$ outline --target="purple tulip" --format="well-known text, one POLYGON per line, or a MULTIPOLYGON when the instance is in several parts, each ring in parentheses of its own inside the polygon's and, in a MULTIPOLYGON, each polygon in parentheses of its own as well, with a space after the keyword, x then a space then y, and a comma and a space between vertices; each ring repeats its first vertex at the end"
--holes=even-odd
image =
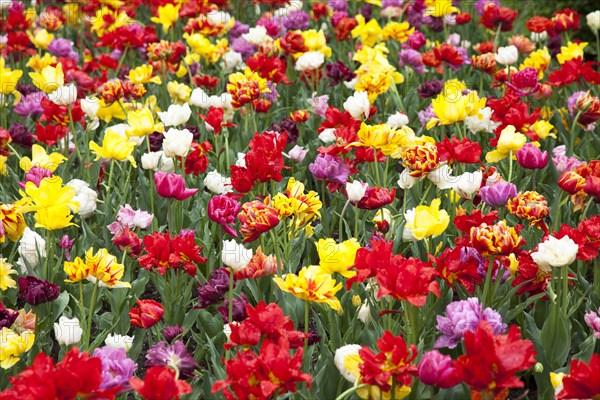
POLYGON ((222 301, 224 294, 228 292, 230 280, 230 274, 228 269, 223 267, 212 271, 208 281, 204 284, 199 286, 197 293, 198 295, 199 305, 194 308, 206 308, 218 302, 222 301))
POLYGON ((493 207, 505 206, 508 200, 517 196, 517 188, 514 184, 502 181, 498 182, 491 186, 485 186, 480 189, 480 195, 483 201, 487 204, 493 207))
MULTIPOLYGON (((246 298, 243 294, 238 298, 233 298, 232 317, 233 321, 240 322, 247 318, 246 308, 246 304, 249 304, 246 298)), ((224 306, 218 307, 218 311, 219 311, 225 323, 229 323, 228 315, 229 305, 229 299, 225 297, 224 302, 224 306)))
POLYGON ((442 334, 435 343, 434 348, 455 348, 462 339, 464 334, 468 331, 474 332, 476 328, 482 320, 488 321, 491 325, 495 334, 503 333, 506 329, 506 324, 503 323, 500 315, 494 310, 490 308, 483 309, 477 298, 470 298, 463 301, 456 301, 449 304, 446 308, 446 316, 437 315, 437 329, 442 334))
POLYGON ((100 390, 108 390, 117 387, 122 386, 125 391, 129 388, 128 381, 133 377, 134 373, 137 368, 137 364, 131 359, 127 357, 125 349, 106 346, 104 347, 95 349, 92 356, 100 359, 102 363, 102 381, 99 387, 100 390))
POLYGON ((195 370, 199 369, 199 366, 192 356, 190 355, 182 341, 178 340, 172 344, 168 344, 162 341, 157 343, 146 352, 146 367, 159 366, 166 366, 174 369, 179 372, 179 374, 183 379, 193 377, 195 370))
POLYGON ((183 328, 177 325, 173 326, 170 326, 166 327, 163 331, 163 338, 164 336, 166 342, 171 343, 176 338, 183 333, 183 328))
POLYGON ((53 283, 38 278, 33 276, 18 277, 19 292, 18 295, 19 300, 23 301, 33 306, 53 301, 59 296, 60 290, 59 286, 53 283))
POLYGON ((65 250, 65 255, 67 260, 70 261, 71 258, 70 251, 75 241, 75 238, 71 239, 70 239, 68 235, 63 235, 59 243, 59 247, 63 250, 65 250))
POLYGON ((3 328, 10 328, 12 325, 16 320, 18 316, 18 312, 4 307, 4 306, 1 301, 0 304, 0 330, 3 328))
POLYGON ((516 157, 518 162, 523 168, 530 169, 541 169, 545 168, 548 162, 548 154, 546 151, 542 152, 538 147, 531 143, 527 143, 516 153, 516 157))
POLYGON ((309 164, 308 169, 318 180, 329 180, 337 183, 344 184, 346 183, 350 172, 350 170, 346 164, 341 158, 327 154, 318 154, 313 163, 309 164))
POLYGON ((25 188, 27 182, 33 182, 38 188, 40 183, 44 178, 51 177, 53 175, 51 171, 47 169, 37 166, 33 166, 30 171, 26 173, 24 182, 19 182, 19 186, 25 188))

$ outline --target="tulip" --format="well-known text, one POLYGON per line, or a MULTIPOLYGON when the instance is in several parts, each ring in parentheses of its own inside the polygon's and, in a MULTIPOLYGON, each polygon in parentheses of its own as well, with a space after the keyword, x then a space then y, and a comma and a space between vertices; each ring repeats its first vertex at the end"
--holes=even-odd
POLYGON ((505 206, 508 200, 517 196, 517 188, 514 184, 502 181, 495 184, 491 186, 485 186, 480 189, 480 195, 483 201, 487 204, 493 207, 505 206))
POLYGON ((324 180, 326 179, 337 183, 344 184, 346 183, 350 172, 350 170, 346 164, 341 158, 327 154, 319 154, 315 159, 308 167, 309 171, 319 180, 324 180))
POLYGON ((502 47, 498 48, 498 52, 494 55, 497 62, 501 64, 506 66, 514 64, 518 59, 518 49, 513 45, 502 47))
POLYGON ((130 308, 129 316, 131 320, 131 324, 137 327, 147 329, 153 326, 161 320, 165 310, 161 304, 154 300, 136 300, 137 307, 130 308))
POLYGON ((171 127, 167 132, 163 133, 164 137, 163 144, 163 152, 166 157, 185 157, 188 153, 191 147, 193 140, 193 134, 187 129, 179 130, 171 127))
POLYGON ((424 383, 428 385, 433 385, 442 388, 449 388, 457 384, 456 374, 455 373, 456 369, 452 365, 452 360, 450 356, 441 354, 438 350, 433 350, 423 354, 418 370, 419 379, 424 383))
POLYGON ((162 197, 167 198, 173 198, 181 201, 186 199, 197 193, 199 189, 192 189, 186 188, 184 179, 181 175, 174 173, 167 173, 159 171, 154 174, 154 179, 156 186, 157 193, 162 197))
POLYGON ((208 204, 208 215, 211 220, 221 225, 221 226, 225 232, 234 237, 238 237, 238 235, 234 228, 231 226, 235 221, 241 209, 241 203, 230 197, 223 195, 219 195, 211 198, 208 204))
POLYGON ((33 276, 29 276, 25 277, 19 277, 18 282, 19 288, 18 299, 34 306, 55 300, 59 296, 60 290, 59 286, 57 285, 33 276))
POLYGON ((75 318, 70 319, 64 316, 60 316, 58 323, 54 323, 54 331, 55 337, 59 344, 68 346, 72 344, 78 343, 82 338, 83 330, 80 325, 79 319, 75 318))
POLYGON ((109 334, 105 340, 105 346, 113 348, 121 348, 128 352, 133 344, 134 338, 133 336, 122 335, 116 334, 109 334))
POLYGON ((531 143, 527 143, 516 153, 516 157, 518 162, 523 168, 532 169, 543 169, 547 165, 548 161, 548 154, 546 151, 542 152, 538 147, 531 143))
POLYGON ((553 236, 549 236, 547 240, 539 244, 536 252, 531 253, 531 257, 542 270, 546 272, 550 272, 552 267, 559 268, 566 267, 575 261, 579 247, 570 237, 565 236, 560 239, 558 239, 553 236))
POLYGON ((222 256, 221 256, 223 264, 231 268, 236 272, 238 272, 242 270, 248 265, 252 258, 252 249, 247 249, 233 240, 222 240, 223 247, 222 252, 222 256))
POLYGON ((596 10, 586 15, 586 21, 588 25, 591 29, 592 31, 597 32, 600 28, 600 10, 596 10))
POLYGON ((361 200, 365 195, 366 191, 368 188, 368 184, 358 181, 352 182, 347 182, 345 187, 347 192, 348 200, 352 202, 357 202, 361 200))
POLYGON ((361 119, 364 117, 368 117, 370 113, 370 103, 367 92, 361 91, 355 91, 353 95, 348 98, 343 104, 344 109, 350 113, 353 118, 357 119, 361 119))

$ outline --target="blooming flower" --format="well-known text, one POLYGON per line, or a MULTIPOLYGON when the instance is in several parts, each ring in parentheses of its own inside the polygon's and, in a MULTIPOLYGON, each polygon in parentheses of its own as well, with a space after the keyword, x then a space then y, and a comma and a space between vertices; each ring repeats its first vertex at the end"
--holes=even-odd
POLYGON ((441 235, 446 229, 450 221, 447 211, 439 209, 441 202, 439 198, 433 200, 429 206, 422 205, 418 206, 412 210, 407 211, 406 218, 407 222, 405 227, 415 239, 420 240, 431 236, 435 237, 441 235))
POLYGON ((494 334, 504 333, 507 325, 503 323, 500 315, 494 310, 488 307, 484 309, 477 298, 473 297, 462 301, 456 301, 447 305, 446 310, 446 316, 437 315, 437 329, 442 334, 435 343, 435 348, 444 348, 442 347, 454 348, 461 342, 466 332, 474 332, 479 325, 481 321, 488 321, 493 330, 494 334))
POLYGON ((137 366, 137 364, 133 360, 127 357, 125 349, 106 346, 94 349, 93 357, 101 360, 102 364, 102 381, 98 388, 101 390, 106 390, 116 388, 124 388, 128 387, 129 381, 133 376, 137 366))
POLYGON ((18 362, 20 355, 30 350, 35 340, 35 336, 33 332, 29 331, 25 331, 19 334, 4 326, 0 331, 0 340, 2 344, 0 348, 0 368, 4 369, 8 369, 18 362))
POLYGON ((19 291, 18 296, 19 300, 23 301, 33 306, 34 306, 55 300, 59 296, 60 290, 59 286, 53 283, 31 276, 18 278, 19 291))
POLYGON ((174 369, 182 378, 189 378, 193 376, 195 370, 199 368, 197 363, 187 351, 183 342, 179 340, 172 344, 168 344, 162 341, 150 348, 146 354, 146 367, 161 366, 166 366, 174 369))
POLYGON ((222 240, 223 246, 221 257, 223 263, 227 266, 231 268, 236 272, 239 272, 245 268, 252 259, 252 249, 247 249, 242 246, 238 244, 233 240, 222 240))
POLYGON ((131 141, 124 135, 114 129, 108 128, 106 131, 102 143, 102 147, 93 141, 88 142, 90 150, 96 154, 96 161, 102 158, 120 161, 129 160, 132 166, 136 168, 136 163, 132 155, 133 150, 135 147, 135 142, 131 141))
POLYGON ((590 310, 590 311, 584 315, 584 320, 588 326, 592 331, 592 335, 593 334, 595 338, 600 339, 600 309, 597 311, 590 310))
POLYGON ((131 283, 120 281, 124 274, 124 265, 117 262, 117 258, 109 253, 107 249, 101 248, 95 254, 93 248, 89 248, 85 254, 85 261, 78 256, 73 262, 65 262, 64 267, 65 272, 69 279, 65 282, 78 282, 85 279, 93 283, 97 282, 101 286, 116 288, 131 287, 131 283))
POLYGON ((338 244, 334 239, 329 238, 327 239, 320 239, 317 243, 317 250, 320 262, 319 265, 323 272, 330 274, 337 272, 345 277, 349 277, 355 275, 355 271, 350 271, 347 269, 355 263, 356 251, 361 247, 357 240, 353 238, 338 244))
POLYGON ((79 204, 74 198, 76 192, 74 188, 62 185, 62 179, 58 177, 43 178, 38 188, 33 182, 27 182, 24 193, 20 191, 21 195, 28 200, 29 205, 24 207, 23 211, 35 211, 36 227, 42 227, 49 230, 55 230, 64 228, 68 226, 75 225, 71 222, 72 216, 71 211, 77 212, 79 208, 79 204))
POLYGON ((245 243, 253 241, 259 238, 261 234, 268 231, 278 225, 279 221, 279 216, 277 210, 257 200, 256 200, 242 204, 241 211, 238 215, 241 225, 240 231, 243 234, 245 243))
POLYGON ((490 163, 495 163, 507 157, 513 156, 524 146, 527 140, 527 137, 521 133, 516 132, 516 127, 509 125, 503 129, 498 140, 497 149, 487 153, 486 156, 486 161, 490 163))
POLYGON ((541 269, 547 272, 550 272, 552 267, 559 268, 566 267, 575 261, 579 247, 572 239, 567 236, 565 236, 559 239, 551 235, 546 240, 538 245, 538 250, 530 254, 531 256, 541 269))
POLYGON ((324 179, 330 180, 337 183, 345 184, 349 176, 350 170, 346 164, 341 158, 329 155, 330 154, 318 154, 313 163, 309 164, 308 169, 316 178, 321 180, 324 179))
POLYGON ((452 365, 452 360, 450 356, 441 354, 438 350, 433 350, 423 354, 423 356, 419 364, 418 371, 419 378, 424 384, 431 385, 442 388, 449 388, 455 386, 458 382, 456 374, 456 370, 452 365))
POLYGON ((36 144, 32 145, 32 157, 30 158, 26 156, 21 159, 19 163, 20 168, 25 172, 28 172, 35 166, 48 170, 51 172, 55 172, 58 166, 67 159, 64 155, 55 152, 47 154, 43 147, 36 144))
POLYGON ((282 290, 292 294, 301 300, 327 304, 335 311, 341 310, 341 304, 339 300, 335 295, 342 288, 342 283, 338 283, 328 274, 323 272, 319 266, 309 266, 301 269, 298 275, 289 273, 284 276, 284 279, 277 277, 272 279, 278 286, 282 290))
POLYGON ((13 269, 11 264, 7 262, 7 258, 0 258, 0 291, 5 291, 9 288, 17 288, 16 281, 9 275, 14 275, 18 273, 13 269))
POLYGON ((175 371, 167 367, 154 366, 147 370, 144 380, 136 377, 130 379, 129 382, 132 388, 145 400, 165 400, 177 398, 182 395, 192 393, 192 388, 190 384, 182 380, 177 379, 175 371))

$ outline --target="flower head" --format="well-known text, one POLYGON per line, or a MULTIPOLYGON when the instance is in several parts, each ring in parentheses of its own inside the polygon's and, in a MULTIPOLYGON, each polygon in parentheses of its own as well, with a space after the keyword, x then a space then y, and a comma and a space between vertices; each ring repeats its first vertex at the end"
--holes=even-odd
POLYGON ((341 304, 339 300, 335 295, 342 287, 342 283, 338 283, 328 274, 322 271, 319 266, 309 266, 301 269, 298 275, 289 273, 285 275, 284 279, 277 277, 273 278, 274 282, 278 285, 280 289, 289 293, 302 300, 320 303, 325 303, 336 311, 341 310, 341 304))

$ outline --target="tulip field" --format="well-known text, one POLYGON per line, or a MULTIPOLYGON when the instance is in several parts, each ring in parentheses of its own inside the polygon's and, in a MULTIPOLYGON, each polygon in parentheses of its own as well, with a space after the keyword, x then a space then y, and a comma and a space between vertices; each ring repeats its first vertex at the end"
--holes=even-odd
POLYGON ((429 0, 0 0, 0 400, 243 400, 401 400, 600 400, 600 4, 593 1, 429 0))

